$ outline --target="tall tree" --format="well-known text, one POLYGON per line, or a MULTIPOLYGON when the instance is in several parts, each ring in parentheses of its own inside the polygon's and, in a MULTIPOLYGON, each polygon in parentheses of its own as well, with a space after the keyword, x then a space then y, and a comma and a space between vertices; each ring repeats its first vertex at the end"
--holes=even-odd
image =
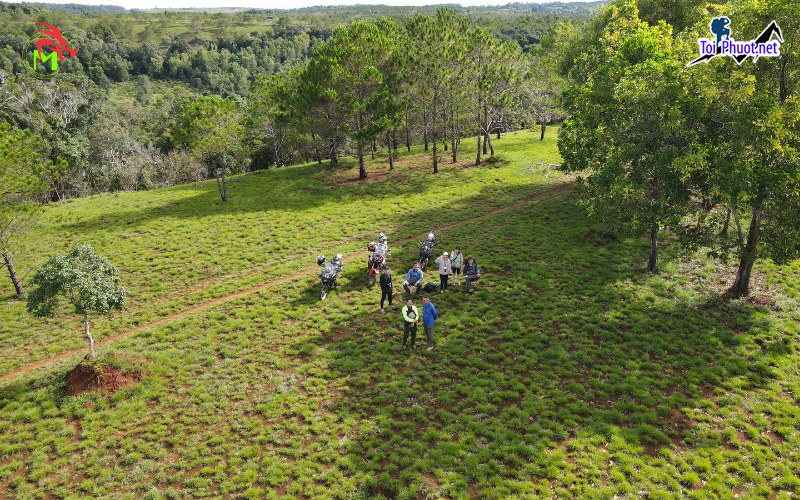
POLYGON ((353 139, 359 164, 359 178, 367 178, 364 158, 368 147, 372 145, 379 135, 394 123, 391 119, 397 112, 395 102, 390 89, 396 79, 397 41, 386 35, 387 32, 399 32, 391 21, 383 20, 381 27, 374 23, 358 21, 348 26, 341 26, 334 31, 331 41, 320 46, 301 74, 300 79, 309 91, 306 106, 314 108, 325 106, 334 109, 342 124, 342 132, 353 139))
MULTIPOLYGON (((781 57, 761 57, 757 61, 747 60, 738 65, 729 57, 718 57, 705 64, 695 65, 688 69, 690 86, 697 96, 695 108, 696 118, 689 123, 699 135, 695 170, 701 172, 697 184, 704 195, 721 201, 732 213, 736 229, 734 253, 739 262, 736 279, 731 291, 738 295, 749 295, 752 267, 759 257, 770 257, 778 263, 785 262, 800 255, 800 166, 797 161, 800 144, 800 113, 797 96, 800 85, 800 42, 797 35, 800 24, 800 5, 783 0, 746 1, 730 13, 731 20, 736 20, 736 39, 753 40, 773 19, 780 25, 784 40, 780 47, 781 57)), ((707 34, 708 19, 696 26, 696 32, 707 34)))
POLYGON ((571 73, 575 83, 566 91, 565 106, 571 116, 560 129, 558 145, 566 170, 574 172, 590 171, 588 179, 579 179, 578 187, 587 208, 605 222, 634 233, 646 230, 650 236, 651 250, 647 268, 652 272, 656 268, 658 231, 665 225, 677 226, 689 208, 691 189, 679 159, 692 138, 683 125, 686 100, 683 82, 680 77, 683 67, 669 27, 663 23, 652 27, 639 20, 634 1, 626 0, 611 4, 610 18, 597 49, 580 57, 571 73))
POLYGON ((450 89, 457 83, 464 70, 464 57, 467 51, 467 42, 465 36, 469 27, 469 21, 465 18, 460 17, 452 10, 441 6, 435 18, 419 15, 410 20, 407 26, 409 37, 409 50, 407 51, 406 70, 408 76, 414 75, 418 96, 423 102, 423 108, 427 116, 424 121, 430 123, 430 138, 432 145, 433 173, 438 173, 439 156, 438 145, 444 129, 450 117, 444 112, 446 99, 450 89))

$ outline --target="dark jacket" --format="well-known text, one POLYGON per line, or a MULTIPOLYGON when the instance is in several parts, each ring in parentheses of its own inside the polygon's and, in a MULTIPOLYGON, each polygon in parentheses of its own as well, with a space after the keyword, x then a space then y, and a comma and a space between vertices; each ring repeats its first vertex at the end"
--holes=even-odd
POLYGON ((393 286, 392 282, 392 278, 390 272, 385 273, 387 274, 380 274, 380 284, 381 290, 387 292, 392 290, 393 286))
POLYGON ((474 276, 480 273, 479 269, 476 262, 475 264, 474 260, 472 265, 469 265, 468 263, 464 265, 463 271, 463 275, 466 276, 474 276))

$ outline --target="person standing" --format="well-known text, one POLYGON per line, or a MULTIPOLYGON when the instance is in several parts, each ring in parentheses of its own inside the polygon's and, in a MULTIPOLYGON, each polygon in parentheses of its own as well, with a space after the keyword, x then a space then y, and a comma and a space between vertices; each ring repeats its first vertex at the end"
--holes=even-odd
POLYGON ((413 304, 413 300, 409 298, 406 306, 402 308, 404 323, 403 348, 406 348, 408 338, 410 333, 411 339, 411 348, 416 349, 415 343, 417 330, 418 312, 417 308, 413 304))
POLYGON ((454 277, 454 284, 459 285, 459 276, 461 273, 463 265, 463 256, 460 251, 460 246, 456 246, 452 253, 451 258, 451 263, 452 273, 454 277))
POLYGON ((449 276, 452 272, 451 262, 448 253, 444 252, 440 257, 434 261, 439 265, 439 271, 441 287, 440 294, 446 292, 447 288, 449 276))
POLYGON ((472 283, 477 282, 480 277, 480 271, 477 265, 472 257, 467 258, 467 263, 463 270, 463 272, 467 290, 470 293, 474 293, 472 283))
POLYGON ((386 298, 388 297, 388 301, 390 308, 395 309, 395 308, 392 304, 392 296, 393 286, 391 274, 388 265, 383 265, 382 270, 383 272, 380 277, 380 285, 382 293, 380 304, 380 308, 381 312, 384 312, 384 303, 386 298))
POLYGON ((406 293, 409 294, 411 293, 409 286, 413 286, 416 287, 416 293, 419 294, 421 290, 424 275, 420 269, 419 262, 415 262, 412 269, 409 270, 402 284, 406 293))
POLYGON ((426 350, 431 351, 435 348, 433 342, 434 336, 434 329, 435 321, 438 317, 438 314, 434 305, 430 300, 426 294, 422 299, 423 309, 423 324, 428 346, 426 350))

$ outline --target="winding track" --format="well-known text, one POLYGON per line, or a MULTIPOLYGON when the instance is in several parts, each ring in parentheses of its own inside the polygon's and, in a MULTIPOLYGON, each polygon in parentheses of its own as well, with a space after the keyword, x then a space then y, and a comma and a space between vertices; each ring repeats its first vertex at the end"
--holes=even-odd
MULTIPOLYGON (((96 344, 102 346, 133 335, 148 328, 158 326, 183 317, 215 306, 290 280, 317 272, 316 268, 279 278, 251 288, 221 297, 184 311, 109 337, 96 344)), ((574 186, 574 182, 568 182, 557 187, 543 192, 531 197, 492 211, 448 225, 434 229, 440 231, 456 227, 468 222, 485 218, 546 197, 556 195, 569 190, 574 186)), ((12 380, 34 370, 85 352, 86 347, 68 351, 33 363, 19 370, 0 376, 0 383, 12 380)), ((392 244, 399 245, 427 236, 427 232, 397 241, 392 244)), ((342 260, 349 261, 358 258, 363 258, 363 253, 347 256, 342 260)))

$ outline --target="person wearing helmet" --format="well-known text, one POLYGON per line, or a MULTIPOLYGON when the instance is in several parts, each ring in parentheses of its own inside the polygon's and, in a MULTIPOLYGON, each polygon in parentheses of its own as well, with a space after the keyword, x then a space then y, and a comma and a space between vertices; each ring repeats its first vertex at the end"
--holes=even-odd
POLYGON ((381 255, 385 256, 388 250, 388 242, 387 238, 384 233, 380 232, 377 243, 375 252, 381 255))
POLYGON ((342 254, 336 254, 336 256, 331 260, 332 265, 336 266, 338 272, 342 272, 341 271, 343 267, 343 263, 342 254))

